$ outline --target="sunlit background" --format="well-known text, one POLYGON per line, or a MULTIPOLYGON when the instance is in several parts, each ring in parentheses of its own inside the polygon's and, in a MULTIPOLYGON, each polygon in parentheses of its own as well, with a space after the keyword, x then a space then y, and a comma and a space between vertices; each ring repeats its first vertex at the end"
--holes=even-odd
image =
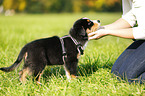
POLYGON ((5 14, 7 16, 12 15, 16 13, 63 13, 70 12, 68 13, 76 12, 74 13, 81 12, 95 12, 99 11, 104 12, 112 12, 121 11, 121 0, 0 0, 0 12, 1 14, 5 14))

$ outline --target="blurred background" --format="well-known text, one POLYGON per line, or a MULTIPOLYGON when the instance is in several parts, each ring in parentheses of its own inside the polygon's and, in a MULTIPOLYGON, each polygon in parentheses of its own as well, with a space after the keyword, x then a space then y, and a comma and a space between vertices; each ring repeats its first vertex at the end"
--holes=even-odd
POLYGON ((0 14, 5 14, 7 16, 12 15, 16 13, 48 13, 71 13, 88 12, 116 12, 121 11, 121 0, 0 0, 0 14))

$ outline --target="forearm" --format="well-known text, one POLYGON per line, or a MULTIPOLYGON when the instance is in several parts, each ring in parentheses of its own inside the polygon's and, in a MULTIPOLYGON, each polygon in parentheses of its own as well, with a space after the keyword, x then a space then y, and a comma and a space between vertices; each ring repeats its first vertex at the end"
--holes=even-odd
POLYGON ((113 23, 108 25, 103 26, 105 30, 106 29, 112 29, 110 30, 115 29, 121 29, 130 28, 131 26, 127 21, 121 18, 119 19, 113 23))
POLYGON ((134 39, 133 33, 133 29, 131 28, 126 28, 128 29, 124 29, 112 30, 105 30, 105 34, 108 35, 110 35, 124 38, 133 39, 134 39))
POLYGON ((106 35, 110 35, 124 38, 134 39, 133 33, 133 29, 132 29, 130 24, 125 20, 121 18, 119 19, 113 23, 108 25, 104 26, 105 32, 106 35))

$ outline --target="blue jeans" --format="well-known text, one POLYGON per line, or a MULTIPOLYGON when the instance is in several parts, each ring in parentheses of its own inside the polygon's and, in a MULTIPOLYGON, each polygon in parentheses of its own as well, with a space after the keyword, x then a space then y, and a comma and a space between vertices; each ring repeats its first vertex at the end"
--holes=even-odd
POLYGON ((137 40, 139 41, 134 41, 119 57, 114 64, 112 68, 111 73, 112 73, 122 78, 123 79, 127 79, 129 83, 130 82, 134 82, 133 81, 137 82, 135 81, 142 83, 145 81, 145 40, 137 40))

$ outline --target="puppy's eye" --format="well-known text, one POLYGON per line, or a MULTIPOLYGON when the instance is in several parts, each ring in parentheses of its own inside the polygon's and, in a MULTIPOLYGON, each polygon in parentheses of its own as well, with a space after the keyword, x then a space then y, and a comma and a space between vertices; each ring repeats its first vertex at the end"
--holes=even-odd
POLYGON ((87 21, 88 22, 90 22, 89 18, 87 21))
POLYGON ((87 23, 88 21, 88 25, 91 25, 91 22, 88 18, 87 23))

